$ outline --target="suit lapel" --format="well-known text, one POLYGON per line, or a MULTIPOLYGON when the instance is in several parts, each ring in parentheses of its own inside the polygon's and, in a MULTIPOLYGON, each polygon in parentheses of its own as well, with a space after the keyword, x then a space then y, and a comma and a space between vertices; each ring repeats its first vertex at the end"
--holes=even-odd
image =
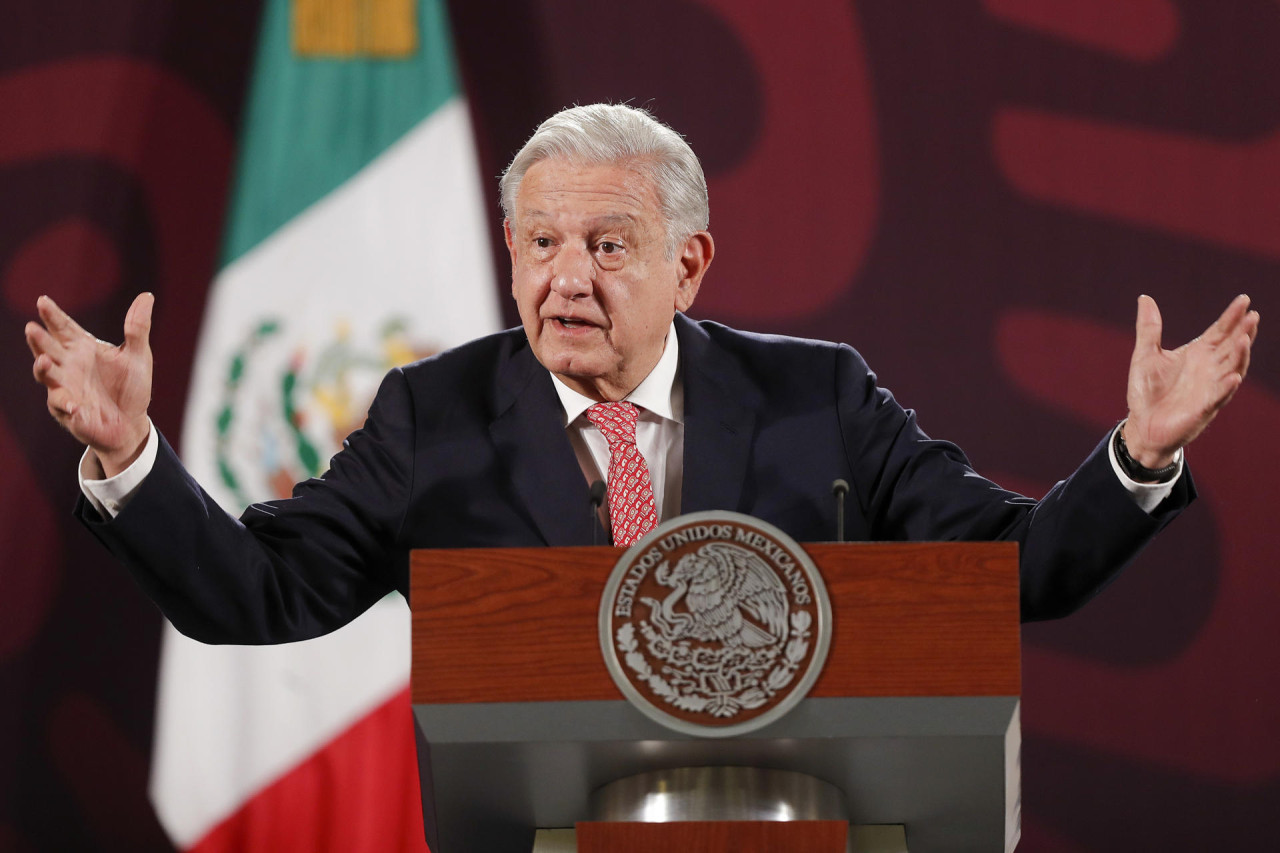
POLYGON ((748 468, 755 427, 759 393, 745 379, 736 363, 712 342, 705 330, 678 313, 675 320, 681 355, 681 373, 684 384, 685 437, 681 512, 686 513, 716 509, 740 511, 745 474, 748 468))
POLYGON ((498 382, 498 415, 490 425, 490 435, 510 474, 512 486, 549 546, 590 545, 593 536, 589 489, 562 423, 563 412, 548 373, 537 361, 526 343, 511 356, 501 370, 498 382))

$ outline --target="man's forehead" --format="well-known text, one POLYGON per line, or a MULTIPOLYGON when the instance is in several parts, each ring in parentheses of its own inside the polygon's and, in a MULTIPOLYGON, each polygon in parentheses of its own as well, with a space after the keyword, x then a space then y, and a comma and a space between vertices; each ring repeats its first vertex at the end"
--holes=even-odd
MULTIPOLYGON (((609 212, 585 217, 584 223, 591 228, 628 228, 635 227, 641 224, 637 217, 625 212, 609 212)), ((566 219, 571 215, 563 211, 551 211, 537 208, 522 209, 520 218, 522 223, 537 224, 544 224, 566 219)))
POLYGON ((547 210, 559 206, 556 202, 574 203, 578 200, 608 205, 612 201, 614 205, 624 209, 635 208, 647 209, 656 204, 658 196, 650 174, 635 162, 625 161, 617 163, 581 164, 570 161, 551 159, 537 162, 527 171, 519 187, 516 198, 517 206, 547 210))

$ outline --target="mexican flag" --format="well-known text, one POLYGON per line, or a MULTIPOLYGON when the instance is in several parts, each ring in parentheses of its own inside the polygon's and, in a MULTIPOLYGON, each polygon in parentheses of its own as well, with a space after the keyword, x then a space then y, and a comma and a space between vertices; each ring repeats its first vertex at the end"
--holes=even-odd
MULTIPOLYGON (((321 473, 347 433, 359 426, 385 370, 498 329, 499 315, 480 181, 465 104, 460 94, 443 0, 267 0, 241 144, 220 273, 213 284, 200 336, 182 438, 183 457, 191 472, 228 511, 237 514, 250 502, 287 496, 293 482, 321 473)), ((200 851, 425 851, 408 694, 409 621, 406 603, 394 593, 348 627, 318 640, 277 647, 204 647, 168 629, 162 656, 151 794, 160 819, 179 848, 200 851)))

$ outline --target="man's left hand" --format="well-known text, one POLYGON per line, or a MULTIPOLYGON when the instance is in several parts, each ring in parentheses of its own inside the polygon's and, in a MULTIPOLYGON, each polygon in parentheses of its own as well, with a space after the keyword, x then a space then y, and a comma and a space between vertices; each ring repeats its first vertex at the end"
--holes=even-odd
POLYGON ((1243 381, 1249 365, 1252 344, 1257 334, 1260 317, 1245 295, 1238 296, 1201 336, 1172 351, 1161 348, 1162 319, 1155 300, 1146 295, 1139 297, 1136 330, 1136 343, 1130 366, 1127 397, 1129 412, 1123 435, 1130 455, 1146 468, 1159 469, 1172 463, 1177 450, 1194 440, 1229 401, 1243 381))

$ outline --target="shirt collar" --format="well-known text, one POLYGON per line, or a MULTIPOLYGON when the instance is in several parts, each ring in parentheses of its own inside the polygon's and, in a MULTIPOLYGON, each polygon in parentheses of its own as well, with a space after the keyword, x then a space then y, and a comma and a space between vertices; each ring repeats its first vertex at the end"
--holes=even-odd
MULTIPOLYGON (((677 398, 677 379, 679 360, 679 351, 678 339, 673 322, 668 331, 663 352, 658 362, 647 377, 624 399, 655 415, 679 423, 683 422, 682 406, 677 398)), ((552 372, 553 384, 564 410, 566 427, 597 402, 571 389, 552 372)))

